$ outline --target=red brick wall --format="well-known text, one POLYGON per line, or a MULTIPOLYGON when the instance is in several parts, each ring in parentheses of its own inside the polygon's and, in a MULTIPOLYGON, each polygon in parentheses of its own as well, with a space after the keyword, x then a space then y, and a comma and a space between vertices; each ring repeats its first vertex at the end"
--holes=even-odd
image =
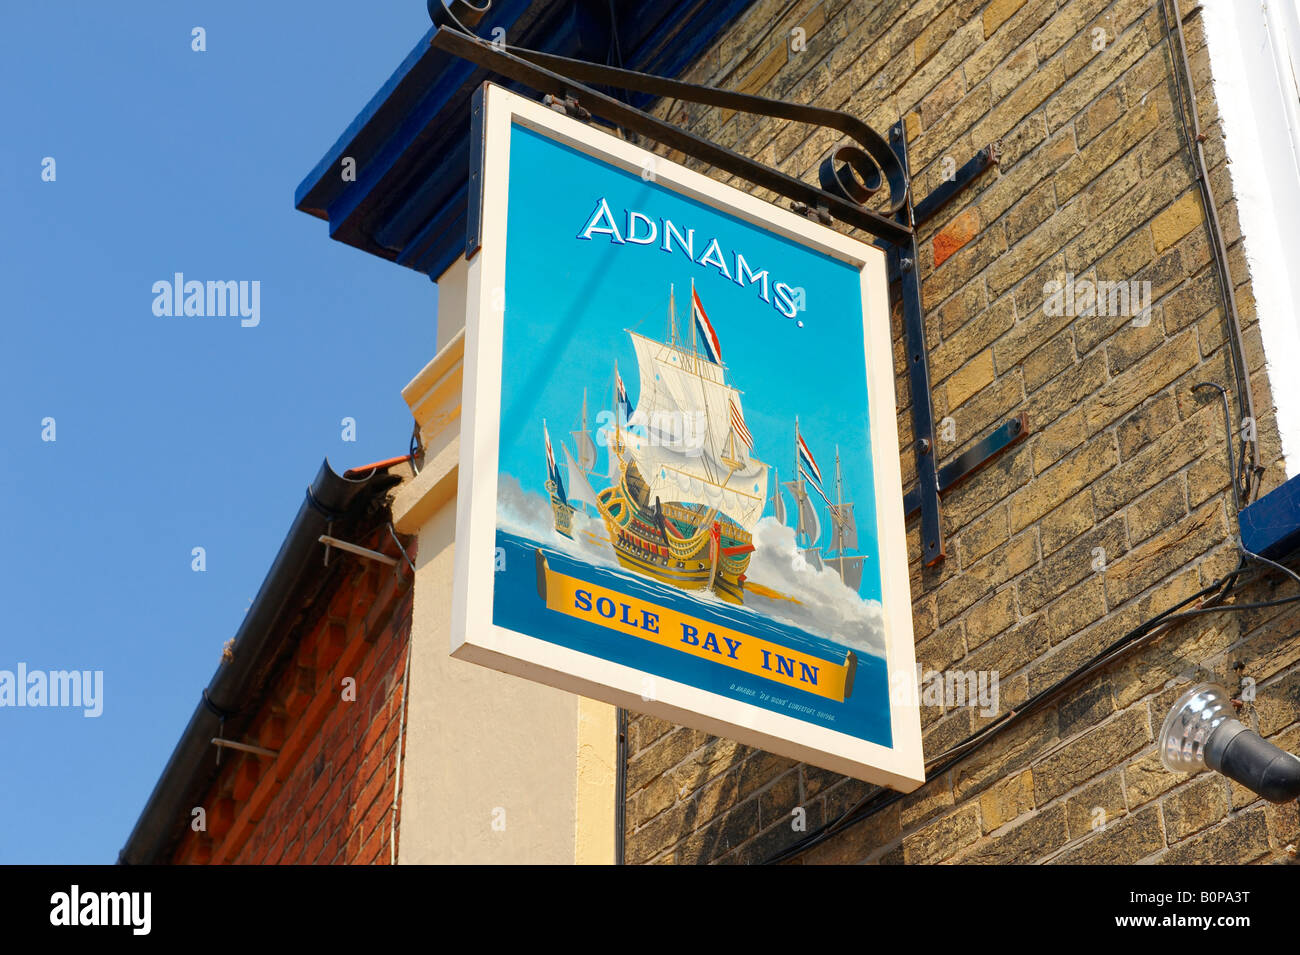
MULTIPOLYGON (((179 864, 389 864, 406 659, 411 619, 411 574, 386 531, 361 544, 399 558, 398 570, 337 552, 331 558, 347 562, 344 580, 316 603, 329 602, 314 622, 310 621, 291 658, 272 676, 267 693, 242 740, 279 752, 275 758, 224 751, 220 776, 200 804, 206 810, 206 831, 187 830, 172 859, 179 864), (343 680, 355 679, 355 701, 343 700, 343 680)), ((414 557, 414 541, 406 549, 414 557)))

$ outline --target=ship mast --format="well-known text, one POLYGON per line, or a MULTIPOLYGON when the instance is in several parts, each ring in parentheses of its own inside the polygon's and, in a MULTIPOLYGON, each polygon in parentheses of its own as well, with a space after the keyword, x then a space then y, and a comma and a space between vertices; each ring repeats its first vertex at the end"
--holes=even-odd
POLYGON ((695 294, 693 276, 691 282, 690 322, 691 332, 691 343, 692 369, 697 376, 700 375, 699 360, 698 355, 696 338, 697 332, 697 323, 695 319, 694 309, 695 294))
POLYGON ((639 419, 647 428, 645 435, 631 433, 621 445, 630 462, 634 461, 653 490, 663 495, 663 500, 696 503, 704 510, 721 510, 749 531, 762 514, 771 469, 754 455, 753 448, 742 450, 744 428, 730 421, 733 411, 739 414, 739 392, 726 382, 723 368, 697 353, 704 330, 693 321, 691 345, 676 324, 675 284, 670 283, 668 342, 652 339, 628 329, 636 356, 640 385, 639 419))
POLYGON ((843 541, 843 503, 842 482, 839 451, 837 444, 836 449, 836 481, 837 505, 833 517, 836 527, 836 552, 842 557, 844 552, 843 541))
POLYGON ((675 318, 675 296, 673 283, 670 283, 670 297, 668 311, 668 322, 669 342, 672 348, 678 348, 677 339, 677 328, 675 318))
POLYGON ((846 551, 858 548, 856 524, 853 514, 853 504, 844 502, 843 479, 838 445, 836 451, 836 503, 828 504, 835 527, 835 556, 826 558, 846 586, 855 591, 860 587, 862 566, 865 558, 860 556, 849 556, 846 551))
MULTIPOLYGON (((622 451, 621 432, 623 425, 620 421, 619 381, 618 363, 615 357, 614 364, 614 376, 612 388, 615 441, 614 448, 621 462, 622 451)), ((615 472, 611 461, 611 475, 615 472)))
POLYGON ((797 489, 796 498, 796 512, 797 516, 796 527, 796 545, 798 545, 798 538, 801 531, 805 531, 803 517, 802 499, 806 494, 803 484, 804 480, 799 461, 799 426, 798 417, 796 415, 794 445, 794 476, 797 489))

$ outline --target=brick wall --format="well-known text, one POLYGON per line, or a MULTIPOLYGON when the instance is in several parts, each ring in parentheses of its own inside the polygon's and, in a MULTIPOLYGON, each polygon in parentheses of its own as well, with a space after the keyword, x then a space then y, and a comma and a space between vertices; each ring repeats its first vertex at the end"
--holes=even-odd
MULTIPOLYGON (((208 815, 205 833, 188 829, 172 860, 182 864, 248 863, 253 864, 388 864, 406 659, 411 619, 410 571, 401 563, 398 570, 336 551, 330 557, 341 579, 315 602, 297 626, 302 634, 290 658, 276 668, 260 706, 247 731, 234 738, 279 752, 276 758, 225 751, 219 776, 200 804, 208 815), (355 679, 355 700, 344 700, 344 678, 355 679)), ((401 559, 385 527, 357 543, 401 559)), ((414 541, 405 548, 414 560, 414 541)))
MULTIPOLYGON (((690 72, 689 80, 851 111, 881 131, 904 116, 918 197, 941 181, 946 156, 959 166, 984 145, 1001 140, 1001 163, 922 229, 920 262, 936 420, 951 416, 957 441, 940 445, 941 464, 1015 413, 1027 413, 1032 435, 944 499, 948 560, 932 570, 920 568, 917 522, 907 527, 917 655, 925 669, 998 671, 1003 712, 1048 686, 1139 623, 1215 581, 1238 564, 1222 410, 1217 395, 1191 391, 1199 380, 1233 386, 1227 332, 1205 219, 1174 98, 1173 59, 1158 7, 1152 0, 927 0, 918 3, 759 0, 690 72), (1070 273, 1078 279, 1150 281, 1154 308, 1144 328, 1125 316, 1049 314, 1043 286, 1070 273), (795 27, 805 30, 807 50, 790 48, 795 27)), ((1164 716, 1191 677, 1256 688, 1240 717, 1284 748, 1300 753, 1300 613, 1285 607, 1207 616, 1173 628, 910 795, 799 857, 802 862, 1237 862, 1284 859, 1300 835, 1296 806, 1276 808, 1218 775, 1176 776, 1162 770, 1153 743, 1164 716)), ((625 835, 627 862, 755 862, 794 842, 791 810, 802 806, 811 831, 871 791, 865 784, 652 718, 630 717, 625 835)), ((1285 478, 1199 14, 1188 0, 1182 12, 1213 190, 1224 229, 1258 415, 1265 493, 1285 478)), ((670 103, 666 115, 733 148, 808 180, 839 137, 831 131, 670 103)), ((921 707, 927 761, 992 720, 967 707, 921 707)), ((908 390, 895 310, 900 446, 906 487, 915 482, 908 390)), ((1280 597, 1291 585, 1258 582, 1241 599, 1280 597)))

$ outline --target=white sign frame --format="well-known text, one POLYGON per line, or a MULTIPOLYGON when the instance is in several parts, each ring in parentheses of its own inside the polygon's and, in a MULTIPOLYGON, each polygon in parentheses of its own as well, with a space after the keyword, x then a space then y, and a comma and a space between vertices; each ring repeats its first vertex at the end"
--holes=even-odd
POLYGON ((904 792, 912 792, 925 781, 919 714, 895 401, 895 385, 885 252, 717 181, 493 84, 484 84, 481 247, 469 264, 466 294, 464 362, 451 629, 451 656, 598 700, 662 718, 904 792), (516 123, 618 168, 637 173, 652 168, 656 183, 859 268, 861 274, 871 443, 874 474, 893 747, 887 747, 822 726, 583 653, 493 624, 494 563, 503 333, 508 184, 511 134, 516 123), (646 675, 654 677, 654 700, 643 697, 646 675))

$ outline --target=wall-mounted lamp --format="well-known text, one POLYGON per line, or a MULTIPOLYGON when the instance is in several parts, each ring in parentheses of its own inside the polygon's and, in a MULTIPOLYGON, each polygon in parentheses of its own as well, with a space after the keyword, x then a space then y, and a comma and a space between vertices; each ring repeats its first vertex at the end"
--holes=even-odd
POLYGON ((1242 784, 1269 801, 1282 804, 1300 797, 1300 759, 1265 740, 1234 718, 1231 697, 1223 687, 1208 683, 1193 687, 1180 697, 1167 717, 1157 740, 1162 764, 1170 772, 1189 773, 1208 767, 1242 784))

